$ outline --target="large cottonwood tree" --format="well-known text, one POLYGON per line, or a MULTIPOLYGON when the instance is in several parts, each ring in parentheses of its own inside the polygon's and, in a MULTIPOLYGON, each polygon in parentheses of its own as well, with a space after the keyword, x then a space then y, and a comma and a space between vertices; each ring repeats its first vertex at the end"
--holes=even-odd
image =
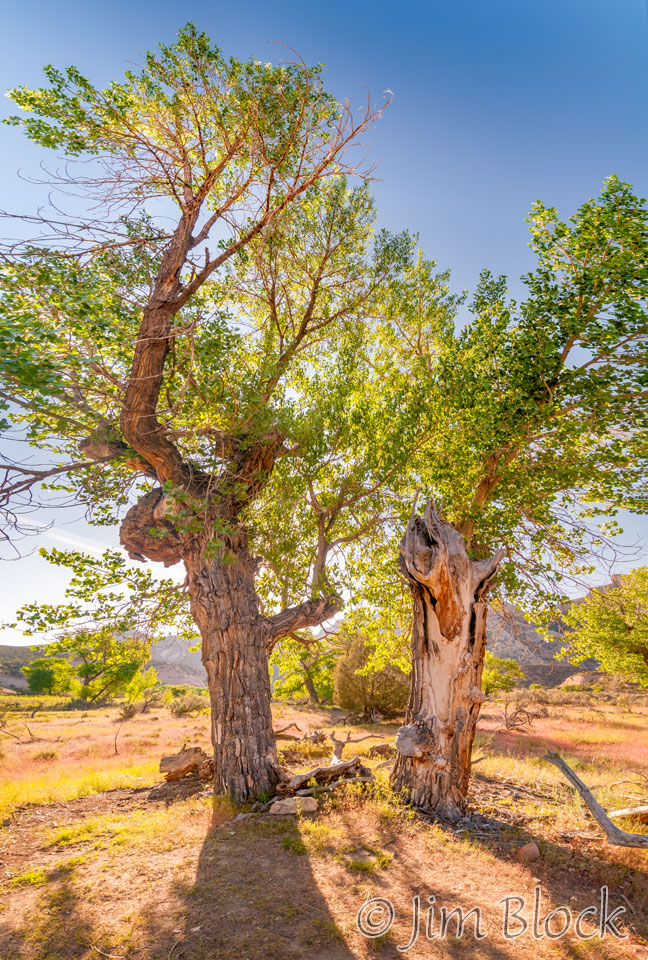
POLYGON ((147 55, 142 70, 101 91, 76 71, 47 68, 48 88, 10 92, 25 114, 13 119, 35 143, 81 159, 53 177, 65 194, 82 195, 81 214, 41 213, 31 219, 38 238, 6 247, 2 268, 2 393, 8 417, 51 461, 38 470, 26 462, 5 464, 5 501, 10 529, 20 524, 16 503, 33 496, 34 485, 67 492, 87 506, 95 522, 116 522, 118 508, 129 507, 120 524, 120 539, 132 559, 185 565, 186 582, 156 581, 147 570, 133 571, 118 552, 108 551, 102 560, 54 550, 49 557, 74 571, 68 602, 53 608, 30 604, 21 617, 30 631, 102 621, 124 632, 151 622, 175 624, 189 612, 199 631, 211 698, 216 787, 241 800, 272 791, 280 775, 272 730, 267 656, 277 639, 325 622, 341 609, 335 553, 366 536, 389 512, 389 496, 382 492, 381 478, 394 470, 400 447, 387 456, 366 442, 378 423, 397 429, 385 390, 362 360, 377 292, 410 255, 411 240, 373 234, 373 205, 365 186, 350 190, 341 174, 357 169, 348 151, 379 113, 370 106, 358 115, 322 91, 317 69, 228 60, 190 25, 173 45, 147 55), (377 384, 364 421, 353 415, 364 385, 377 384))

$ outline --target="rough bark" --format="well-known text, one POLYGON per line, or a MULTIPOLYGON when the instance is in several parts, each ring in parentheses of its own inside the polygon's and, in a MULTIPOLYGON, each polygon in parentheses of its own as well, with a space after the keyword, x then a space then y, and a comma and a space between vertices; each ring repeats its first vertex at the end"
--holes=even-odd
POLYGON ((254 583, 257 561, 250 555, 244 532, 240 532, 229 540, 227 550, 219 557, 207 558, 202 551, 184 558, 187 568, 192 614, 200 630, 202 641, 202 658, 207 672, 211 703, 211 728, 215 767, 214 782, 216 792, 228 792, 237 803, 256 798, 261 793, 273 794, 282 774, 277 758, 270 706, 271 696, 268 663, 271 630, 269 620, 261 615, 254 583))
POLYGON ((183 560, 187 573, 187 586, 192 614, 201 634, 203 660, 207 672, 211 703, 215 791, 228 793, 239 803, 273 791, 283 775, 278 763, 272 724, 268 657, 274 643, 283 636, 327 620, 342 608, 338 596, 317 597, 268 617, 261 614, 255 584, 258 561, 251 556, 240 512, 259 495, 271 472, 283 441, 278 432, 253 440, 241 441, 231 446, 230 457, 220 476, 214 479, 211 490, 201 490, 197 473, 190 499, 184 498, 183 509, 194 509, 192 532, 187 531, 186 516, 180 517, 177 501, 158 487, 146 494, 129 510, 121 525, 120 538, 132 559, 155 560, 169 566, 183 560), (216 540, 211 532, 216 526, 227 531, 222 542, 216 540))
POLYGON ((439 516, 433 503, 428 502, 423 518, 413 513, 400 546, 400 567, 410 586, 413 598, 412 669, 410 695, 405 724, 398 732, 396 742, 398 754, 392 778, 394 785, 414 805, 447 819, 455 820, 464 814, 470 771, 470 760, 476 725, 482 701, 481 676, 485 649, 486 607, 484 597, 493 579, 502 555, 500 551, 490 560, 477 562, 470 559, 463 536, 439 516))

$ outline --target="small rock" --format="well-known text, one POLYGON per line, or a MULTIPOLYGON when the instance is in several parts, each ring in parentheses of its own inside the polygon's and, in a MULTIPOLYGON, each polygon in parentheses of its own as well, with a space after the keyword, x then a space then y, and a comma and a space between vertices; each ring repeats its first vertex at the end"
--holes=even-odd
POLYGON ((234 821, 239 821, 247 819, 252 814, 250 813, 239 813, 234 819, 234 821))
POLYGON ((251 813, 257 813, 264 812, 268 810, 270 805, 269 803, 263 803, 259 801, 255 801, 251 808, 251 813))
POLYGON ((269 812, 274 815, 284 815, 300 813, 308 813, 315 812, 318 806, 317 801, 312 797, 288 797, 274 802, 270 807, 269 812))
POLYGON ((541 854, 538 846, 535 842, 531 842, 526 844, 519 849, 518 854, 519 858, 524 861, 534 861, 540 858, 541 854))

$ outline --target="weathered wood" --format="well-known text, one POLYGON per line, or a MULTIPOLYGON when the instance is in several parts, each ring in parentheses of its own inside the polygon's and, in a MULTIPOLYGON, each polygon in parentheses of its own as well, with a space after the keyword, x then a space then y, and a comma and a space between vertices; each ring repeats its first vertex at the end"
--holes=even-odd
POLYGON ((315 780, 318 784, 330 782, 351 774, 355 777, 372 776, 371 771, 363 765, 358 756, 350 760, 316 768, 307 772, 294 776, 288 783, 281 785, 278 791, 283 794, 294 793, 310 781, 315 780))
POLYGON ((297 796, 312 796, 316 791, 319 793, 332 791, 344 785, 351 783, 368 783, 375 782, 375 778, 372 774, 367 776, 349 777, 344 777, 331 783, 313 788, 301 789, 295 792, 297 796))
POLYGON ((165 776, 166 781, 178 780, 189 774, 198 772, 212 761, 200 747, 183 747, 181 751, 175 754, 165 756, 160 760, 159 769, 165 776))
POLYGON ((472 749, 477 721, 484 696, 481 690, 481 678, 486 640, 486 607, 484 597, 492 582, 502 556, 501 550, 488 560, 476 562, 469 557, 463 535, 441 518, 430 500, 422 517, 417 515, 415 505, 400 547, 399 566, 410 586, 413 600, 412 669, 410 695, 405 724, 398 732, 396 742, 398 754, 392 777, 394 787, 418 808, 450 820, 457 820, 465 811, 472 749))
POLYGON ((648 822, 648 805, 642 805, 634 807, 610 811, 608 815, 611 819, 636 819, 642 822, 648 822))
POLYGON ((543 757, 556 766, 577 790, 593 817, 605 834, 611 844, 625 847, 648 848, 648 836, 629 833, 622 830, 614 824, 604 810, 598 803, 592 793, 568 765, 557 753, 550 751, 543 757))

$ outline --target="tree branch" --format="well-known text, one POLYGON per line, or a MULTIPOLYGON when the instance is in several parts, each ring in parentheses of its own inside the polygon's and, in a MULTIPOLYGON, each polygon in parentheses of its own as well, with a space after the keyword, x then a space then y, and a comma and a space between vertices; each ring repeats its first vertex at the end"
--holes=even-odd
POLYGON ((287 608, 275 615, 267 618, 271 632, 271 646, 280 638, 290 635, 297 630, 319 625, 328 620, 341 611, 343 607, 343 600, 338 595, 328 595, 304 602, 296 606, 287 608))

